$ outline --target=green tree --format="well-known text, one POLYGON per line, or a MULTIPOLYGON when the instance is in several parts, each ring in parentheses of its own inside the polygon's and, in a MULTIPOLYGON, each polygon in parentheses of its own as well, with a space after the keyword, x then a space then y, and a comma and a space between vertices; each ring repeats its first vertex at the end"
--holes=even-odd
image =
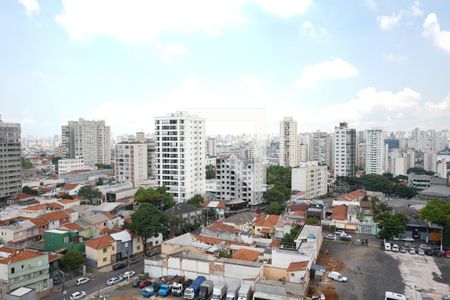
POLYGON ((378 234, 379 237, 385 239, 392 239, 393 237, 398 236, 403 233, 406 229, 407 219, 405 215, 401 214, 393 214, 385 212, 376 217, 376 221, 378 221, 378 226, 380 230, 378 234))
POLYGON ((270 202, 268 206, 265 211, 268 214, 276 215, 280 215, 285 209, 285 205, 283 203, 277 202, 270 202))
POLYGON ((33 195, 38 195, 38 191, 32 189, 28 186, 24 186, 22 189, 22 192, 26 194, 33 195))
POLYGON ((98 163, 94 165, 98 168, 96 169, 112 169, 112 166, 110 165, 99 163, 98 163))
POLYGON ((164 233, 168 231, 169 227, 169 219, 166 214, 160 211, 160 209, 149 203, 144 202, 140 203, 138 207, 131 217, 131 223, 125 224, 125 227, 135 232, 143 239, 144 243, 144 255, 148 254, 147 253, 147 240, 152 237, 156 236, 160 233, 164 233))
POLYGON ((83 265, 84 261, 83 255, 78 251, 69 251, 64 255, 62 256, 60 260, 61 260, 62 266, 65 270, 74 270, 78 269, 83 265))
POLYGON ((295 240, 299 233, 301 228, 299 225, 296 224, 292 226, 290 231, 289 233, 284 235, 281 241, 282 245, 286 247, 291 247, 291 248, 295 246, 295 240))
POLYGON ((96 182, 96 186, 103 186, 104 184, 104 179, 102 177, 98 177, 100 178, 97 178, 96 182))
POLYGON ((214 165, 207 165, 206 168, 206 179, 215 179, 216 177, 216 169, 214 165))
POLYGON ((315 217, 308 217, 306 223, 308 225, 319 225, 319 219, 315 217))
POLYGON ((21 161, 21 165, 23 169, 28 169, 33 168, 33 166, 31 162, 27 160, 22 158, 21 161))
POLYGON ((417 175, 432 175, 435 173, 431 171, 426 171, 426 170, 420 167, 412 167, 407 170, 407 174, 414 173, 417 175))
POLYGON ((201 204, 204 200, 204 198, 199 194, 194 195, 194 196, 187 200, 187 204, 192 205, 192 206, 200 208, 201 206, 201 204))
POLYGON ((425 207, 421 209, 419 213, 419 217, 423 220, 439 225, 443 227, 443 242, 445 246, 450 246, 450 204, 448 201, 438 200, 434 199, 434 200, 429 201, 425 207))
POLYGON ((101 198, 102 194, 97 188, 90 185, 86 185, 82 187, 81 187, 78 193, 79 196, 86 201, 91 204, 98 202, 96 201, 101 198))
POLYGON ((291 167, 286 167, 277 165, 275 166, 268 166, 266 171, 267 179, 267 184, 272 184, 274 185, 278 183, 283 185, 289 189, 291 189, 291 167))
POLYGON ((167 188, 163 186, 164 187, 151 188, 147 188, 147 189, 140 187, 137 191, 135 195, 135 200, 139 203, 148 203, 153 205, 157 207, 161 210, 166 210, 174 205, 173 195, 167 192, 167 188))

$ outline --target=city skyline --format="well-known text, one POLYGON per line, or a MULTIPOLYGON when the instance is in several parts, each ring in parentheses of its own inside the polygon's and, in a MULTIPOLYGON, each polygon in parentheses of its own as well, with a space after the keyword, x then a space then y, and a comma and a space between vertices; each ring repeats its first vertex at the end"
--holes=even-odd
POLYGON ((416 127, 442 129, 447 126, 446 119, 450 113, 450 99, 445 70, 450 68, 450 14, 449 3, 416 1, 350 1, 343 3, 325 3, 321 1, 278 1, 276 5, 263 0, 218 2, 215 6, 199 0, 182 9, 182 16, 170 7, 184 4, 176 2, 155 7, 145 1, 129 3, 117 1, 105 10, 100 2, 19 0, 0 3, 0 40, 3 46, 0 52, 3 119, 8 122, 21 122, 24 135, 52 135, 59 132, 60 126, 70 119, 104 119, 117 135, 139 131, 151 132, 155 117, 174 111, 183 110, 196 114, 205 110, 219 113, 224 109, 231 112, 229 119, 218 121, 207 119, 208 134, 224 134, 253 133, 255 120, 249 112, 249 120, 233 118, 233 111, 246 110, 259 113, 264 121, 264 133, 277 133, 278 123, 284 116, 291 116, 299 122, 299 132, 331 131, 335 124, 344 121, 354 128, 365 129, 377 126, 387 130, 411 130, 416 127), (126 25, 118 26, 116 19, 122 19, 126 25), (9 30, 11 24, 15 25, 15 31, 9 30), (195 6, 203 6, 200 13, 195 6), (344 19, 340 11, 347 11, 344 19), (167 16, 163 21, 159 14, 167 16))

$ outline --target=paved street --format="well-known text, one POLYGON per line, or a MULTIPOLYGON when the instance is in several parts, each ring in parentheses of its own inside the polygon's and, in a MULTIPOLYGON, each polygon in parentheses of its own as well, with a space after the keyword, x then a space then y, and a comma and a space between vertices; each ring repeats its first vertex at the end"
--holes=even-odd
MULTIPOLYGON (((75 286, 75 280, 71 280, 69 284, 70 286, 66 286, 67 292, 65 299, 69 299, 71 294, 77 291, 85 291, 88 295, 93 294, 106 287, 107 287, 106 282, 108 279, 116 275, 122 274, 129 269, 126 268, 121 270, 104 273, 96 273, 95 277, 85 284, 81 286, 75 286)), ((43 299, 50 300, 59 300, 64 299, 61 289, 63 285, 58 285, 54 288, 55 292, 51 294, 52 295, 43 299)), ((141 258, 139 262, 131 265, 130 269, 136 272, 136 274, 142 273, 144 268, 143 260, 141 258)))

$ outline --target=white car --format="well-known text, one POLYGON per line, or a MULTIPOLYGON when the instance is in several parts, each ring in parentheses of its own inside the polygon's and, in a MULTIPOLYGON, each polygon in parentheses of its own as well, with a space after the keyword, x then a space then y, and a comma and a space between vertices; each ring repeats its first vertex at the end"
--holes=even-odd
POLYGON ((129 278, 128 279, 135 275, 135 272, 133 271, 129 271, 125 272, 122 276, 125 278, 129 278))
POLYGON ((343 230, 339 230, 334 233, 338 236, 345 235, 346 234, 343 230))
POLYGON ((86 292, 84 291, 79 291, 72 293, 70 296, 70 300, 76 300, 84 298, 86 296, 86 292))
POLYGON ((81 277, 82 278, 77 279, 75 284, 78 286, 83 284, 89 281, 89 278, 81 277))
POLYGON ((347 281, 347 277, 344 276, 338 272, 333 271, 328 274, 328 277, 336 281, 342 282, 346 282, 347 281))
POLYGON ((412 242, 415 240, 411 237, 405 237, 401 240, 408 242, 412 242))
POLYGON ((120 275, 118 276, 116 276, 111 278, 107 280, 106 284, 109 286, 113 285, 122 281, 123 279, 124 278, 120 275))
POLYGON ((399 246, 397 244, 393 244, 392 247, 392 252, 399 252, 399 246))

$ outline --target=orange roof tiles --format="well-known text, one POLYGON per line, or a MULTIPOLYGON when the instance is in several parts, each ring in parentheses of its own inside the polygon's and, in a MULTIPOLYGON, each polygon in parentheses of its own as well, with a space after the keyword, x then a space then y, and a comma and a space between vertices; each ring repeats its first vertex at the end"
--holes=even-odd
POLYGON ((57 201, 60 203, 65 204, 69 204, 77 202, 81 202, 79 200, 75 199, 62 199, 57 201))
POLYGON ((25 193, 20 193, 16 195, 13 199, 17 200, 21 200, 31 198, 33 198, 37 196, 27 194, 25 193))
POLYGON ((103 213, 103 215, 107 217, 109 219, 113 219, 117 217, 115 214, 107 213, 103 213))
POLYGON ((218 221, 216 221, 211 225, 207 227, 207 229, 215 231, 223 231, 233 233, 238 233, 239 231, 239 230, 232 226, 227 225, 222 222, 218 221))
POLYGON ((196 240, 203 243, 212 245, 222 243, 222 242, 226 245, 242 245, 249 246, 249 244, 244 243, 240 242, 230 241, 216 238, 203 236, 201 235, 195 234, 191 234, 196 240))
POLYGON ((205 201, 201 203, 201 206, 207 207, 209 206, 211 202, 217 202, 217 205, 213 207, 211 205, 211 208, 215 208, 224 209, 225 207, 225 202, 222 200, 203 200, 205 201))
POLYGON ((270 234, 271 233, 271 229, 269 228, 264 227, 266 228, 262 228, 260 232, 266 234, 270 234))
POLYGON ((308 209, 309 208, 309 204, 303 203, 301 204, 293 204, 288 206, 288 208, 290 211, 297 212, 297 211, 306 212, 308 209))
MULTIPOLYGON (((19 249, 17 249, 14 253, 8 252, 11 253, 8 257, 0 259, 0 264, 8 264, 25 260, 30 259, 44 255, 44 254, 36 252, 32 252, 27 250, 19 249)), ((0 252, 1 250, 3 248, 0 248, 0 252)))
POLYGON ((114 239, 109 235, 104 235, 106 236, 101 236, 99 237, 85 242, 85 246, 88 247, 93 248, 98 250, 101 249, 105 248, 111 245, 114 241, 114 239))
POLYGON ((291 262, 288 267, 287 270, 289 272, 297 271, 306 269, 308 265, 308 261, 302 261, 300 262, 291 262))
POLYGON ((257 218, 255 222, 255 226, 264 227, 272 227, 276 225, 278 223, 279 217, 278 215, 267 215, 258 217, 257 218))
POLYGON ((280 248, 282 243, 281 240, 280 240, 276 239, 278 240, 273 240, 271 244, 270 243, 269 247, 274 248, 280 248))
POLYGON ((64 228, 68 230, 73 231, 79 232, 83 230, 83 228, 77 224, 73 223, 67 223, 62 226, 59 228, 64 228))
POLYGON ((261 254, 261 252, 247 249, 241 249, 236 251, 232 254, 232 258, 235 259, 250 261, 256 261, 261 254))
POLYGON ((71 190, 77 187, 78 185, 79 184, 66 183, 62 188, 62 189, 67 190, 71 190))
POLYGON ((58 260, 60 257, 60 255, 57 255, 51 254, 49 252, 48 257, 49 262, 52 262, 58 260))
POLYGON ((48 223, 49 222, 44 219, 39 217, 37 218, 30 218, 29 221, 30 221, 34 224, 39 227, 44 226, 48 224, 48 223))
POLYGON ((49 207, 56 210, 61 209, 64 207, 59 204, 55 203, 40 203, 42 204, 38 204, 26 207, 24 210, 35 211, 42 210, 42 209, 46 210, 49 207))
POLYGON ((347 215, 348 209, 346 205, 339 205, 334 207, 333 206, 332 214, 332 218, 335 220, 340 220, 342 221, 347 220, 347 215))
POLYGON ((344 194, 338 197, 338 200, 345 201, 357 201, 361 199, 361 198, 365 196, 365 192, 362 190, 357 190, 346 194, 344 194))
POLYGON ((69 215, 64 211, 54 211, 52 212, 46 213, 40 216, 49 222, 63 219, 68 218, 69 218, 69 215))

